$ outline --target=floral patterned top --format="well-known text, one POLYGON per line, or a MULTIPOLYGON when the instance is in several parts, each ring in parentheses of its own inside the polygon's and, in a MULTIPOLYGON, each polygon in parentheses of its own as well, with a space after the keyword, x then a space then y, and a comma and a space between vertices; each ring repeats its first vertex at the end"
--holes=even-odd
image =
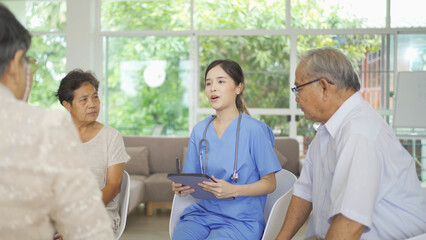
POLYGON ((45 110, 31 106, 22 101, 15 99, 12 93, 0 82, 0 239, 52 239, 55 230, 60 232, 65 239, 115 239, 110 224, 110 220, 101 199, 101 193, 93 175, 84 161, 78 146, 81 145, 77 132, 68 114, 64 112, 45 110))

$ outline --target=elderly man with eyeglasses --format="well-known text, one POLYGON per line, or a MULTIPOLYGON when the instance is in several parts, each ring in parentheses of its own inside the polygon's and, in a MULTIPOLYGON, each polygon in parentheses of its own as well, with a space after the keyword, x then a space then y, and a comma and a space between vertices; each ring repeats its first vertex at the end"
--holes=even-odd
POLYGON ((78 134, 69 116, 65 112, 43 110, 27 104, 33 78, 33 74, 36 69, 35 61, 29 59, 26 55, 31 43, 31 34, 19 23, 15 17, 4 5, 0 3, 0 239, 52 239, 55 230, 61 231, 65 239, 115 239, 110 226, 110 221, 101 199, 101 193, 94 178, 78 151, 77 145, 81 144, 78 134))
POLYGON ((322 48, 312 50, 301 56, 301 60, 296 70, 295 86, 292 90, 306 118, 321 123, 307 153, 306 159, 300 177, 295 184, 292 199, 282 228, 277 239, 291 239, 306 221, 312 212, 305 237, 315 239, 405 239, 426 232, 426 202, 422 195, 420 183, 416 174, 414 160, 401 144, 385 121, 361 96, 359 79, 349 59, 341 51, 331 48, 322 48))

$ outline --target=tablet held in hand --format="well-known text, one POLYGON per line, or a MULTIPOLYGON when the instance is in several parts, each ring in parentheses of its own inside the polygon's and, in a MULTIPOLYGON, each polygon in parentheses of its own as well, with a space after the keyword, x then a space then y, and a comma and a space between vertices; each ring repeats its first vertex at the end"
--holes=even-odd
MULTIPOLYGON (((208 181, 215 182, 212 178, 207 175, 203 174, 192 173, 189 173, 185 174, 168 174, 167 178, 172 181, 176 183, 180 183, 185 186, 189 186, 196 191, 190 194, 195 198, 200 199, 217 199, 213 193, 204 190, 197 184, 204 181, 208 181)), ((235 198, 225 198, 223 199, 219 199, 222 200, 232 200, 235 198)))

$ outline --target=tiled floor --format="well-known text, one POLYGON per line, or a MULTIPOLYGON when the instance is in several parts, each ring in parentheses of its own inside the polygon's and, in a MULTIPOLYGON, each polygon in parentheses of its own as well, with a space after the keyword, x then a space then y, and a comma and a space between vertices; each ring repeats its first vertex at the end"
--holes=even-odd
MULTIPOLYGON (((120 239, 123 240, 165 240, 169 239, 168 227, 169 225, 170 210, 158 210, 154 211, 154 216, 148 217, 145 213, 145 209, 143 204, 142 204, 132 212, 128 217, 126 227, 124 233, 120 239)), ((293 239, 298 240, 302 240, 304 235, 306 223, 293 239)))

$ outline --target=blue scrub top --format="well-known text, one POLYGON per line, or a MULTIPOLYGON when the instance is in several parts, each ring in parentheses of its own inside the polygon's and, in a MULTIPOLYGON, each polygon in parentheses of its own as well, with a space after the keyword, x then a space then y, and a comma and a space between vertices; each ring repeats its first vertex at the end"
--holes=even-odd
MULTIPOLYGON (((208 152, 207 175, 222 179, 234 184, 242 185, 253 183, 259 181, 261 177, 273 172, 280 171, 282 168, 273 149, 274 145, 274 136, 270 128, 264 123, 251 117, 246 114, 242 114, 239 138, 237 171, 239 178, 237 183, 231 180, 234 167, 236 137, 238 121, 238 116, 232 121, 219 140, 212 122, 208 127, 206 134, 206 138, 208 142, 208 152)), ((186 214, 193 214, 197 212, 207 217, 211 214, 246 222, 258 226, 263 226, 262 231, 265 225, 265 221, 263 213, 266 200, 266 194, 261 196, 239 197, 232 201, 218 200, 201 200, 197 203, 187 208, 182 215, 183 218, 186 214)), ((183 173, 201 173, 199 147, 199 143, 202 138, 206 126, 213 116, 209 116, 195 126, 191 134, 183 173)), ((202 157, 203 171, 205 167, 205 144, 202 144, 202 157)))

